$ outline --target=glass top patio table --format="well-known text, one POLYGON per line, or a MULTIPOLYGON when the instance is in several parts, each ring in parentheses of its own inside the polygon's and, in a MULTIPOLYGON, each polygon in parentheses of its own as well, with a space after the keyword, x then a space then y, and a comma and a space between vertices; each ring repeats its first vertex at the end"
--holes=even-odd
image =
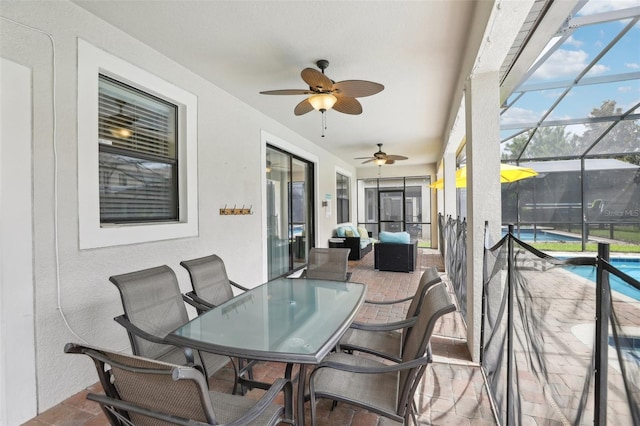
POLYGON ((306 364, 317 364, 332 350, 352 322, 365 297, 366 285, 358 283, 305 279, 283 279, 274 280, 252 289, 197 317, 168 335, 166 339, 177 345, 230 356, 251 359, 306 364))

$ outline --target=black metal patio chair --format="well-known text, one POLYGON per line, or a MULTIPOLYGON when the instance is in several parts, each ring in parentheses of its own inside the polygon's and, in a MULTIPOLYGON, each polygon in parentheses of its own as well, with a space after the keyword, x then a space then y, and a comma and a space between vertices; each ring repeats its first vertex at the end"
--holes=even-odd
POLYGON ((220 257, 214 254, 207 256, 180 262, 180 264, 188 271, 190 278, 193 290, 182 296, 184 300, 196 308, 199 314, 223 303, 234 297, 233 288, 234 287, 244 292, 250 290, 249 289, 229 279, 224 262, 220 257))
POLYGON ((179 348, 166 342, 165 337, 174 330, 187 323, 189 319, 174 270, 165 265, 156 267, 113 276, 108 279, 118 288, 120 293, 124 314, 113 319, 127 330, 132 350, 135 355, 181 365, 200 365, 209 377, 232 360, 226 356, 192 350, 188 348, 179 348))
MULTIPOLYGON (((339 349, 348 352, 364 352, 400 363, 404 346, 419 313, 427 290, 442 281, 436 268, 429 268, 424 271, 414 295, 397 300, 385 301, 365 301, 365 303, 384 305, 403 303, 411 300, 404 320, 387 323, 366 323, 354 322, 341 339, 339 343, 339 349)), ((431 359, 431 351, 429 345, 428 352, 429 359, 431 359)))
POLYGON ((264 395, 258 400, 208 390, 207 378, 198 369, 76 344, 68 343, 64 348, 65 353, 88 355, 94 363, 105 394, 89 393, 86 398, 98 403, 113 426, 136 426, 173 424, 194 426, 203 425, 275 425, 281 422, 293 424, 292 393, 291 382, 283 378, 277 379, 264 395), (274 403, 280 392, 284 392, 284 406, 274 403))
POLYGON ((349 281, 352 274, 348 272, 348 257, 350 252, 350 248, 312 248, 309 253, 307 268, 302 278, 341 281, 349 281))
POLYGON ((435 323, 444 314, 455 311, 455 305, 451 302, 444 283, 439 283, 429 289, 426 293, 421 311, 418 315, 412 332, 407 338, 401 362, 392 364, 380 362, 373 359, 337 352, 326 357, 323 362, 316 367, 310 376, 309 384, 312 424, 316 425, 316 410, 317 400, 322 398, 357 406, 406 425, 411 418, 417 424, 417 416, 414 397, 417 388, 429 361, 426 352, 435 323))

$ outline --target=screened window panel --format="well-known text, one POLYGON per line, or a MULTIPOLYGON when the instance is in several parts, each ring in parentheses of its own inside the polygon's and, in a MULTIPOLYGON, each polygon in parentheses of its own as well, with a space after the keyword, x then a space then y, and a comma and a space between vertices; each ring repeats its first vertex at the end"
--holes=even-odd
POLYGON ((625 120, 617 123, 598 143, 588 154, 591 155, 630 153, 640 153, 640 120, 625 120))
POLYGON ((587 221, 594 223, 637 223, 640 212, 640 168, 634 164, 617 160, 612 160, 612 165, 618 169, 600 169, 596 167, 598 160, 587 160, 585 174, 586 178, 585 201, 587 208, 587 221))
MULTIPOLYGON (((360 207, 357 209, 358 213, 358 223, 361 224, 371 223, 375 222, 377 227, 378 214, 377 216, 377 197, 373 195, 377 193, 377 179, 363 179, 357 181, 358 191, 358 202, 360 207)), ((377 235, 377 228, 376 231, 373 235, 377 235)))
POLYGON ((177 149, 177 106, 106 76, 101 75, 99 81, 99 118, 98 123, 99 151, 100 223, 150 222, 155 221, 178 220, 177 149))
POLYGON ((593 84, 574 87, 568 93, 545 120, 545 122, 570 118, 585 118, 595 115, 602 116, 605 111, 601 111, 606 104, 614 101, 617 105, 616 110, 611 111, 611 115, 621 115, 622 111, 620 107, 630 101, 638 102, 638 94, 635 95, 635 99, 630 99, 628 91, 619 89, 622 86, 631 86, 634 82, 626 81, 621 82, 613 82, 601 84, 593 84), (576 103, 576 99, 581 100, 576 103))
POLYGON ((584 45, 587 43, 595 43, 603 47, 610 43, 613 38, 620 32, 621 28, 619 21, 602 23, 597 26, 600 31, 598 39, 593 39, 592 33, 589 29, 590 26, 586 26, 576 29, 571 36, 566 39, 562 44, 533 74, 530 78, 528 82, 545 82, 571 80, 575 79, 585 68, 593 58, 585 50, 584 45))
POLYGON ((527 142, 531 136, 531 130, 529 130, 503 142, 501 145, 502 159, 507 160, 517 160, 520 156, 522 152, 525 147, 527 142))
POLYGON ((566 126, 553 126, 539 127, 526 147, 522 155, 521 159, 549 158, 569 156, 575 156, 576 154, 584 152, 579 135, 573 132, 572 126, 566 126))
POLYGON ((529 129, 521 128, 517 128, 512 129, 508 128, 503 128, 500 132, 500 137, 501 143, 503 143, 526 132, 529 129))
POLYGON ((583 125, 576 125, 576 132, 582 133, 579 136, 581 141, 580 145, 581 151, 576 153, 581 155, 585 154, 586 150, 590 149, 596 140, 601 137, 604 132, 611 126, 612 122, 601 122, 597 123, 586 123, 583 125))
POLYGON ((525 93, 506 110, 500 117, 500 125, 506 127, 525 123, 529 124, 536 123, 541 120, 543 116, 551 107, 563 90, 564 89, 551 89, 549 90, 536 90, 525 93))
POLYGON ((337 223, 345 223, 350 221, 350 183, 348 177, 337 173, 336 176, 336 199, 337 223))
MULTIPOLYGON (((592 77, 599 77, 625 73, 638 70, 631 65, 640 63, 640 50, 638 47, 638 41, 640 38, 640 28, 637 24, 624 35, 611 48, 585 76, 585 78, 592 77), (623 62, 619 58, 625 58, 623 62)), ((602 33, 609 31, 616 36, 631 20, 615 21, 612 25, 603 26, 602 33)))

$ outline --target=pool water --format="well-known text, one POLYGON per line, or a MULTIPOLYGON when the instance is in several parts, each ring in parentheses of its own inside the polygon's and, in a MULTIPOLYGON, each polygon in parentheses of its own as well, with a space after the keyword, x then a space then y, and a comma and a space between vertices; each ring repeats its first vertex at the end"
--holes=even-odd
MULTIPOLYGON (((520 231, 514 230, 514 235, 522 241, 526 242, 530 242, 534 241, 539 242, 557 242, 561 241, 568 242, 577 242, 582 240, 578 237, 567 236, 550 231, 542 230, 536 230, 534 234, 534 229, 521 229, 520 231)), ((503 230, 502 236, 506 235, 507 230, 503 230)))
MULTIPOLYGON (((616 268, 637 280, 640 281, 640 258, 610 258, 610 264, 616 268)), ((625 282, 616 276, 611 274, 610 275, 610 283, 611 289, 634 299, 640 301, 640 290, 625 282)), ((582 277, 590 280, 596 283, 596 268, 589 266, 567 266, 566 269, 582 277)))
MULTIPOLYGON (((620 348, 622 352, 628 355, 632 359, 636 361, 636 363, 640 364, 640 337, 630 336, 623 335, 619 337, 620 348)), ((608 335, 608 345, 615 349, 616 346, 615 341, 612 335, 608 335)))

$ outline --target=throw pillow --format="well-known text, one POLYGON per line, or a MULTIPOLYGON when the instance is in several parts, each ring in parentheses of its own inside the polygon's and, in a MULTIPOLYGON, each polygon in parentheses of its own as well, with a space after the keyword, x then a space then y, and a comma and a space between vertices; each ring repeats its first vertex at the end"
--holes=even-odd
POLYGON ((355 235, 353 231, 351 230, 345 230, 344 233, 345 231, 345 236, 348 237, 354 237, 355 235))
POLYGON ((402 243, 406 244, 410 243, 410 235, 406 232, 393 232, 381 231, 379 234, 379 239, 381 243, 402 243))
POLYGON ((345 237, 345 228, 343 227, 338 227, 336 231, 337 238, 338 237, 345 237))
POLYGON ((368 238, 368 231, 363 227, 358 227, 358 232, 361 238, 368 238))

